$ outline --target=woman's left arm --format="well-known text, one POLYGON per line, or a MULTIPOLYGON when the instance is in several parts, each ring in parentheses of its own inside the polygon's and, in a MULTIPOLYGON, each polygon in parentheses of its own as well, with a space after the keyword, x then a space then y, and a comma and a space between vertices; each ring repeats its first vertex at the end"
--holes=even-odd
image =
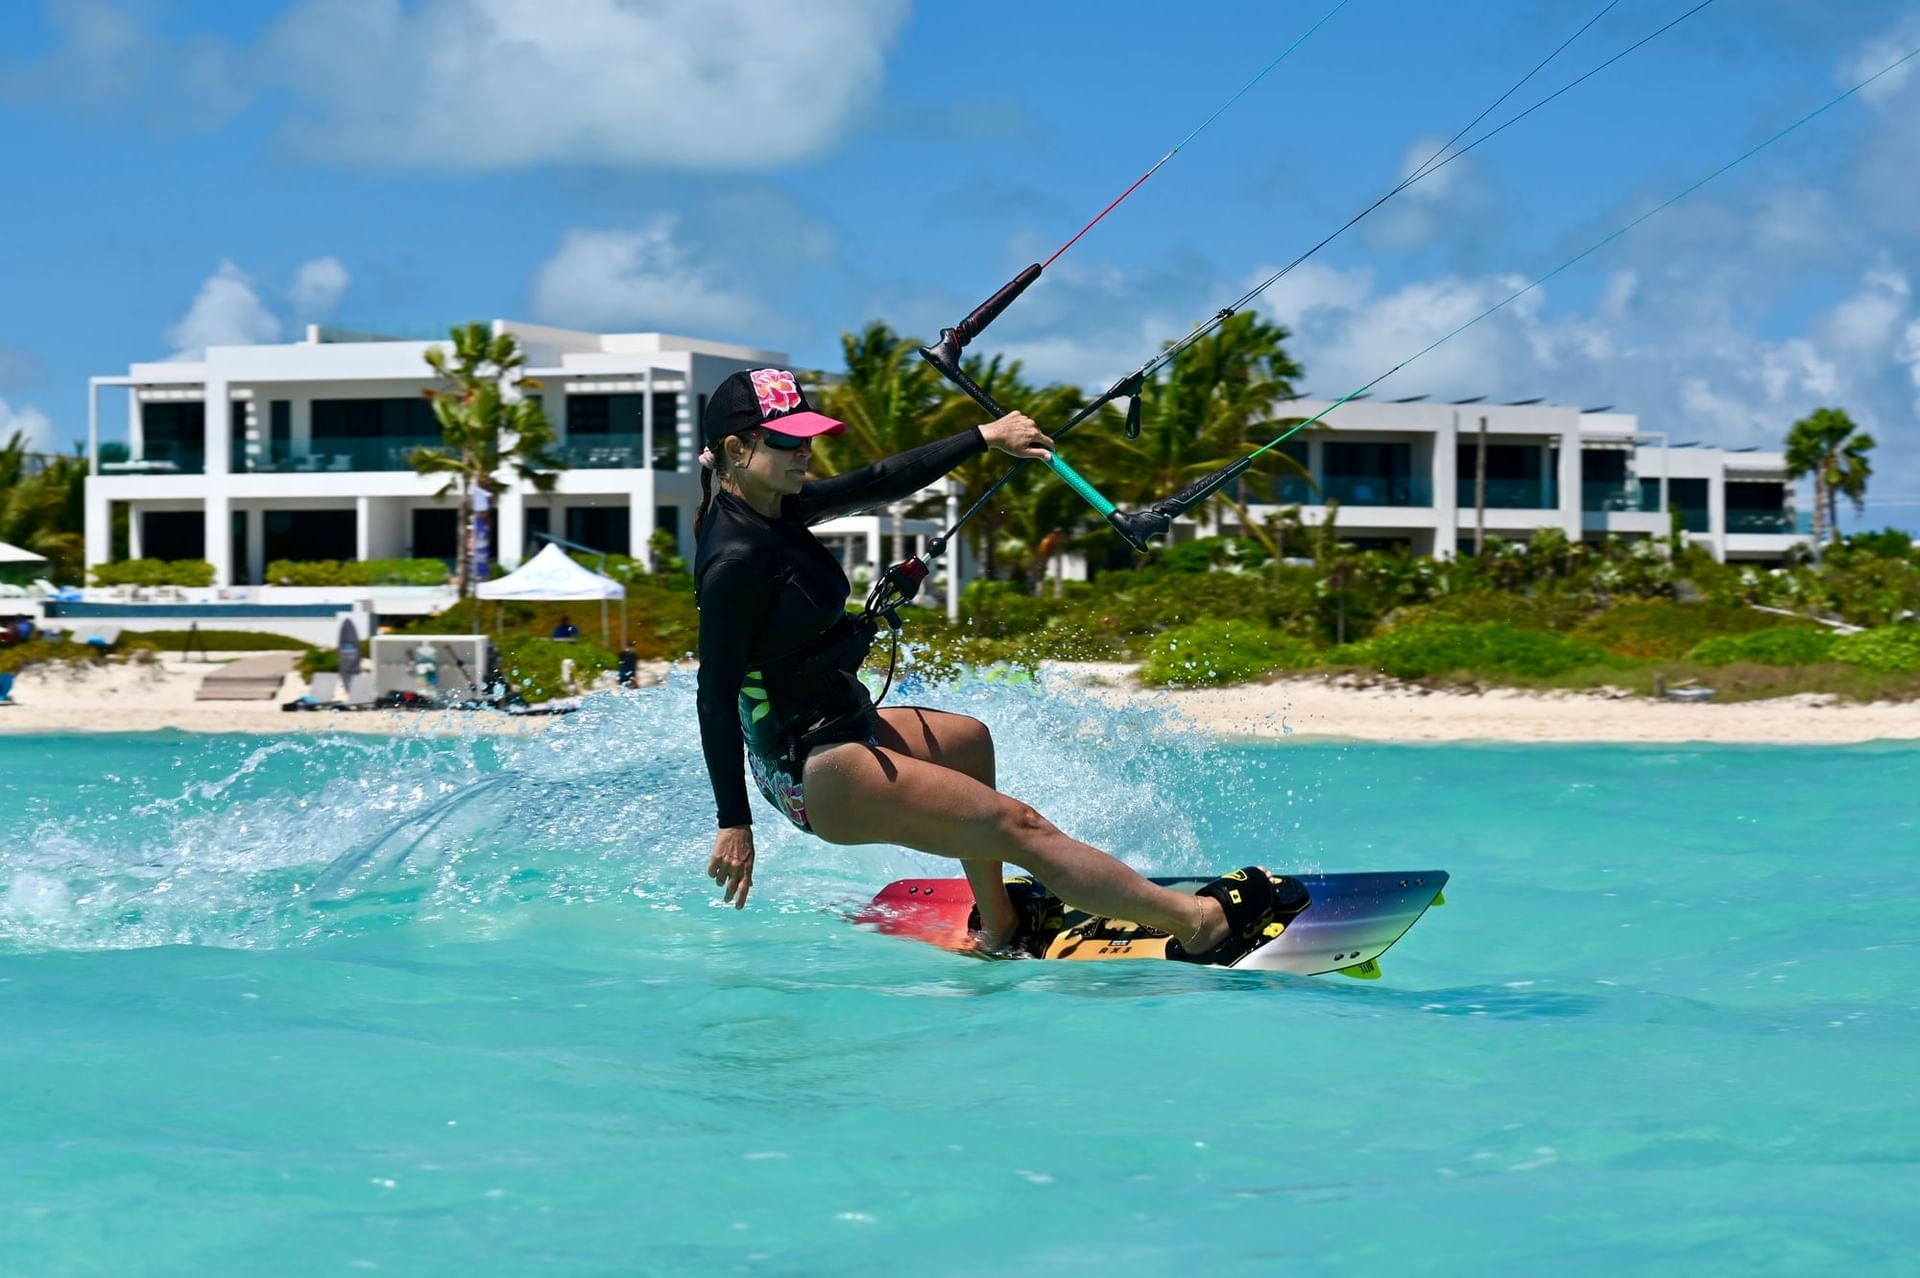
POLYGON ((903 499, 923 489, 990 446, 1014 456, 1045 459, 1052 443, 1025 414, 1013 413, 995 421, 890 457, 855 471, 805 483, 794 498, 796 518, 810 525, 903 499))

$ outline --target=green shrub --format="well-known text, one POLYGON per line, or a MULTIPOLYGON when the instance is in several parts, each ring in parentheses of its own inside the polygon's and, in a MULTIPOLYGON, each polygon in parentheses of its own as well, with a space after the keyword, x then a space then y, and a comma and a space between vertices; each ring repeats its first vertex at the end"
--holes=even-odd
POLYGON ((617 656, 614 652, 590 643, 563 641, 546 638, 509 638, 502 643, 501 664, 508 681, 531 703, 567 695, 571 692, 561 681, 561 664, 564 659, 573 659, 575 681, 584 687, 596 674, 617 668, 617 656))
POLYGON ((379 559, 363 561, 341 561, 328 559, 316 561, 275 560, 266 565, 265 580, 274 585, 308 587, 343 587, 377 585, 400 586, 435 586, 445 584, 453 574, 442 559, 379 559))
POLYGON ((1357 663, 1398 678, 1415 679, 1455 672, 1482 675, 1546 677, 1581 668, 1606 664, 1608 655, 1598 646, 1548 632, 1529 630, 1503 623, 1431 623, 1384 632, 1350 648, 1350 657, 1357 663))
POLYGON ((125 560, 98 565, 92 569, 94 584, 101 586, 153 586, 170 585, 188 587, 204 587, 213 585, 214 571, 211 563, 205 560, 180 560, 172 561, 143 558, 125 560))
POLYGON ((1139 674, 1143 682, 1159 685, 1210 686, 1251 681, 1279 670, 1304 668, 1313 664, 1316 651, 1305 641, 1267 627, 1236 621, 1206 621, 1169 630, 1155 637, 1148 645, 1139 674))
POLYGON ((1737 636, 1779 626, 1777 617, 1740 606, 1709 603, 1682 604, 1666 598, 1620 603, 1578 624, 1570 632, 1573 637, 1598 645, 1615 654, 1642 659, 1679 659, 1713 638, 1737 636))
POLYGON ((122 631, 116 642, 121 646, 140 644, 161 651, 179 651, 190 642, 194 651, 219 652, 248 651, 304 651, 313 647, 303 641, 281 634, 249 631, 229 631, 213 629, 190 631, 182 630, 122 631))
POLYGON ((1252 566, 1265 562, 1269 557, 1266 550, 1250 538, 1231 536, 1201 537, 1154 550, 1151 565, 1167 572, 1199 573, 1237 564, 1252 566))
POLYGON ((1816 664, 1830 660, 1835 638, 1832 632, 1812 626, 1788 625, 1776 626, 1739 635, 1722 635, 1703 641, 1687 653, 1687 660, 1710 666, 1723 666, 1739 662, 1778 666, 1795 666, 1816 664))
POLYGON ((1887 673, 1920 671, 1920 623, 1882 627, 1839 637, 1832 643, 1831 654, 1833 659, 1867 669, 1887 673))
POLYGON ((296 668, 301 677, 310 683, 317 672, 339 672, 339 651, 334 648, 309 648, 296 664, 296 668))

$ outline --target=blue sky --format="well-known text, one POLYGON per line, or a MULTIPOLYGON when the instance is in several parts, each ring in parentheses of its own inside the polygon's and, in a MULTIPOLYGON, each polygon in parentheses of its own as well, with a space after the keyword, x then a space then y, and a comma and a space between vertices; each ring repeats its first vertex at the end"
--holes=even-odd
MULTIPOLYGON (((0 271, 0 425, 55 444, 85 433, 85 378, 212 343, 290 339, 310 320, 422 332, 500 315, 608 330, 663 329, 784 348, 801 364, 833 364, 840 333, 874 317, 928 335, 1066 237, 1335 2, 908 5, 905 0, 293 0, 242 7, 162 0, 73 0, 25 10, 0 50, 0 133, 11 163, 0 271)), ((1676 439, 1771 447, 1811 407, 1842 405, 1880 439, 1868 524, 1920 528, 1920 199, 1920 69, 1887 79, 1500 315, 1403 371, 1377 392, 1615 404, 1676 439)), ((1314 391, 1338 395, 1920 43, 1920 2, 1717 0, 1678 27, 1395 201, 1310 261, 1270 296, 1314 391)), ((1353 0, 1070 254, 983 341, 1045 378, 1105 384, 1345 220, 1597 11, 1606 0, 1353 0)), ((1691 7, 1692 0, 1622 0, 1512 101, 1527 104, 1691 7)))

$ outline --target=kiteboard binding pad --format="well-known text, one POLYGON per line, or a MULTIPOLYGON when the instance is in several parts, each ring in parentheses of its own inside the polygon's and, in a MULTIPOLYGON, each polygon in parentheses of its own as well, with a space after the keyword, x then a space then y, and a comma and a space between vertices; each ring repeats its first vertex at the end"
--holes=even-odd
MULTIPOLYGON (((1256 942, 1223 965, 1238 969, 1277 971, 1306 975, 1338 973, 1366 980, 1379 977, 1378 960, 1431 906, 1444 903, 1442 892, 1449 876, 1444 872, 1273 875, 1277 911, 1256 942)), ((1167 933, 1125 921, 1096 917, 1066 906, 1030 878, 1009 880, 1008 892, 1022 919, 1013 941, 1017 950, 1033 957, 1074 961, 1187 958, 1167 933)), ((855 922, 952 950, 970 953, 979 916, 965 878, 901 880, 888 885, 855 915, 855 922)), ((1196 893, 1210 880, 1199 878, 1156 878, 1151 881, 1177 891, 1196 893)))

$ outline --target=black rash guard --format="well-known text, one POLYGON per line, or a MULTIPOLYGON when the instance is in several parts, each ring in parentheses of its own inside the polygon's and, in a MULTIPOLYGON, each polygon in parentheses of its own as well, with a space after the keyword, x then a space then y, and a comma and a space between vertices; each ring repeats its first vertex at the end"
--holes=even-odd
POLYGON ((850 586, 839 561, 809 530, 810 525, 909 497, 987 447, 977 427, 839 476, 806 482, 798 493, 784 498, 778 518, 764 517, 732 493, 716 490, 698 541, 694 572, 700 620, 697 709, 703 749, 721 828, 751 825, 743 762, 743 740, 758 751, 774 752, 782 739, 800 742, 796 767, 810 746, 871 737, 872 698, 856 677, 857 659, 826 669, 782 667, 782 660, 803 652, 845 619, 850 586))

